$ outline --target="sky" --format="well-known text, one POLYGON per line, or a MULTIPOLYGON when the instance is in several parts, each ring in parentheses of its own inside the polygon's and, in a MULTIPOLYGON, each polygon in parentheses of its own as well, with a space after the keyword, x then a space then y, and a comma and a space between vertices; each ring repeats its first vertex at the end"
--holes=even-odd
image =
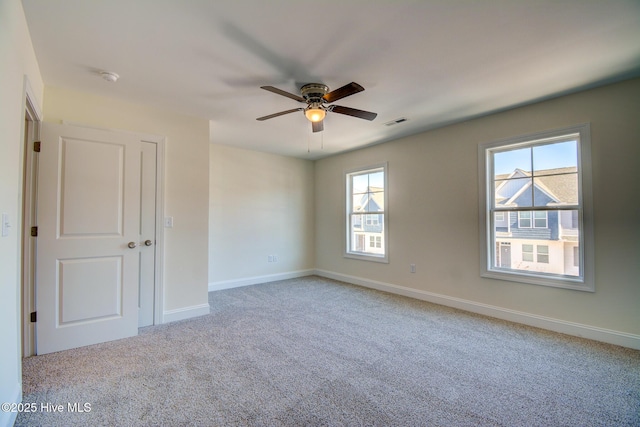
POLYGON ((567 141, 550 144, 530 147, 494 153, 494 167, 496 175, 513 172, 517 168, 530 172, 532 169, 532 156, 535 170, 540 170, 567 167, 577 167, 577 141, 567 141))

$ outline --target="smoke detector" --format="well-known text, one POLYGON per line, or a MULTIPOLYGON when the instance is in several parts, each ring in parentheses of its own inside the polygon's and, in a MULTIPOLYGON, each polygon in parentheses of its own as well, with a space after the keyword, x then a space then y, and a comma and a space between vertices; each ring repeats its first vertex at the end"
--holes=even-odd
POLYGON ((118 80, 120 76, 114 72, 102 71, 100 74, 104 80, 108 81, 109 82, 114 83, 118 80))

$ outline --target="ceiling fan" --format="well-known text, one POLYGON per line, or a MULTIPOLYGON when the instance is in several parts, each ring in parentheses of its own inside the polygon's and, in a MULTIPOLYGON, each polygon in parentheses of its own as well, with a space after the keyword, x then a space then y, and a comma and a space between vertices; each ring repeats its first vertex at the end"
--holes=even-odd
POLYGON ((303 85, 300 90, 301 96, 287 92, 272 86, 261 86, 262 89, 290 98, 302 103, 306 103, 307 106, 284 111, 257 118, 258 122, 298 111, 303 111, 308 120, 312 122, 312 128, 313 132, 319 132, 323 130, 323 120, 327 112, 333 112, 372 121, 376 118, 377 113, 336 105, 326 105, 364 90, 363 86, 353 82, 330 92, 328 86, 318 83, 311 83, 303 85))

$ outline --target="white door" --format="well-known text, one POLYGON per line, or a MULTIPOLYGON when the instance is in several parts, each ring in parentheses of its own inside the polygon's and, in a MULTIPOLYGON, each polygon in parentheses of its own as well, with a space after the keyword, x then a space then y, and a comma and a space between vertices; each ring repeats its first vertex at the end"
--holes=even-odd
POLYGON ((38 176, 36 278, 36 303, 38 319, 36 325, 36 352, 42 354, 137 335, 140 248, 139 244, 140 198, 140 141, 136 136, 106 131, 43 123, 41 135, 42 144, 38 159, 38 176))

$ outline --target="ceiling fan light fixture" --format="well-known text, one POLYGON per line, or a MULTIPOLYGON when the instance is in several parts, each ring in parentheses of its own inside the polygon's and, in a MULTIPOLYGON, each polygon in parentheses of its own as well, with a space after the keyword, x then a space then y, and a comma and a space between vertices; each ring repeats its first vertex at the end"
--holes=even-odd
POLYGON ((326 113, 325 110, 317 106, 312 105, 306 109, 305 110, 305 115, 308 120, 312 122, 318 122, 322 121, 325 117, 326 113))

